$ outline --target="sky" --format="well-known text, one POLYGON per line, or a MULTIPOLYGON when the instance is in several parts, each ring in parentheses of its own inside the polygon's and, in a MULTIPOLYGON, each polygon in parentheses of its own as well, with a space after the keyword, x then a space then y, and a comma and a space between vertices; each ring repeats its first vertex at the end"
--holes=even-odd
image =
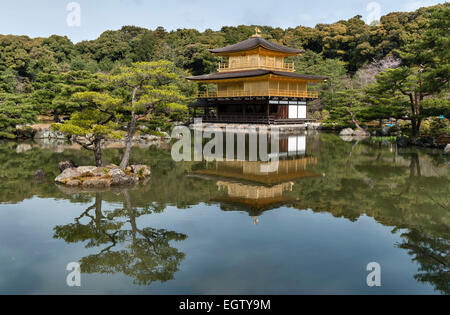
POLYGON ((223 26, 251 25, 255 24, 286 28, 300 25, 313 27, 319 23, 331 23, 360 14, 366 22, 370 22, 390 12, 405 11, 412 11, 420 7, 434 5, 446 1, 432 0, 345 0, 341 1, 331 0, 225 0, 221 1, 209 0, 49 0, 0 0, 0 34, 27 35, 31 37, 47 37, 53 34, 67 36, 74 42, 96 39, 105 30, 116 30, 125 25, 133 25, 153 29, 161 25, 168 30, 175 30, 179 28, 194 28, 201 31, 208 29, 218 30, 223 26))

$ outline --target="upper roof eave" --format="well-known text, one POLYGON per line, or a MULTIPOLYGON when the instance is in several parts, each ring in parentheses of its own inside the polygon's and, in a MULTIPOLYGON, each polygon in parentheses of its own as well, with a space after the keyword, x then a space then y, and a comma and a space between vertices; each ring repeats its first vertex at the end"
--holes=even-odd
POLYGON ((259 77, 269 75, 271 75, 296 79, 301 79, 311 81, 324 81, 329 78, 325 76, 320 76, 304 74, 301 74, 293 72, 287 72, 268 70, 247 70, 245 71, 222 72, 204 75, 188 77, 186 79, 193 81, 210 81, 227 80, 244 78, 259 77))
POLYGON ((210 52, 216 54, 229 54, 247 51, 252 50, 256 48, 261 47, 271 51, 282 53, 290 55, 296 55, 305 51, 302 49, 297 49, 289 47, 279 45, 269 41, 261 37, 253 37, 243 41, 236 44, 221 48, 215 49, 209 49, 210 52))

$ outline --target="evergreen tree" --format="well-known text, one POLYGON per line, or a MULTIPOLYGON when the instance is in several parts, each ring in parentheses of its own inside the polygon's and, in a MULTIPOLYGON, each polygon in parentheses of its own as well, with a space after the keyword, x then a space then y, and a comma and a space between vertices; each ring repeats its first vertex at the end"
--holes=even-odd
POLYGON ((105 93, 93 92, 80 92, 73 95, 73 99, 80 105, 81 110, 73 114, 70 119, 61 124, 54 124, 53 128, 58 131, 73 135, 73 140, 87 150, 93 151, 95 159, 96 166, 102 166, 102 142, 109 138, 113 138, 122 139, 122 134, 118 129, 119 125, 118 123, 117 112, 122 103, 121 99, 115 98, 105 93))

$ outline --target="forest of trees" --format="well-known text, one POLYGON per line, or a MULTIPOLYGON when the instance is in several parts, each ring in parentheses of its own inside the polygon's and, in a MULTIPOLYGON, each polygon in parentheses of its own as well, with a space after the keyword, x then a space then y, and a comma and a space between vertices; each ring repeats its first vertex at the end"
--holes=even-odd
MULTIPOLYGON (((382 17, 379 22, 368 25, 358 16, 331 24, 319 24, 313 28, 301 26, 287 29, 259 26, 265 38, 283 45, 305 49, 305 53, 293 58, 298 72, 329 76, 330 80, 321 86, 321 100, 311 103, 310 114, 334 128, 352 127, 355 121, 362 123, 392 118, 405 119, 412 135, 417 135, 425 126, 434 133, 449 133, 449 121, 439 116, 449 117, 450 105, 448 97, 450 72, 449 21, 450 2, 412 12, 391 13, 382 17)), ((118 76, 126 68, 144 62, 170 63, 171 82, 159 83, 155 88, 171 89, 174 94, 181 95, 176 102, 168 99, 165 105, 177 106, 158 106, 142 113, 146 114, 151 128, 169 130, 171 121, 181 121, 187 118, 187 104, 195 98, 196 86, 184 80, 184 76, 205 74, 216 71, 218 60, 208 49, 230 45, 246 39, 253 35, 255 26, 251 26, 225 27, 218 31, 208 29, 202 32, 192 29, 181 29, 170 32, 161 27, 153 30, 132 26, 125 26, 116 31, 106 31, 97 39, 74 44, 69 38, 55 35, 45 38, 30 38, 26 36, 0 35, 0 138, 17 138, 16 126, 35 123, 40 115, 50 117, 57 123, 83 110, 87 104, 80 101, 80 93, 99 93, 121 100, 126 103, 132 103, 132 90, 104 78, 118 76)), ((134 112, 128 108, 123 116, 130 120, 134 112)))

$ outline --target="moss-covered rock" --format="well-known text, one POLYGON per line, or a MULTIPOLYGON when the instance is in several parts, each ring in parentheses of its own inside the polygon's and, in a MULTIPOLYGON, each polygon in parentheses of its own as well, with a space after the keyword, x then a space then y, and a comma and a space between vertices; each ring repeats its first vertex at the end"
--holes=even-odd
POLYGON ((145 165, 133 165, 129 167, 124 171, 117 166, 113 165, 105 167, 84 166, 75 168, 69 168, 64 170, 60 175, 55 178, 56 183, 72 187, 94 188, 129 185, 133 185, 148 178, 151 174, 150 168, 145 165))

